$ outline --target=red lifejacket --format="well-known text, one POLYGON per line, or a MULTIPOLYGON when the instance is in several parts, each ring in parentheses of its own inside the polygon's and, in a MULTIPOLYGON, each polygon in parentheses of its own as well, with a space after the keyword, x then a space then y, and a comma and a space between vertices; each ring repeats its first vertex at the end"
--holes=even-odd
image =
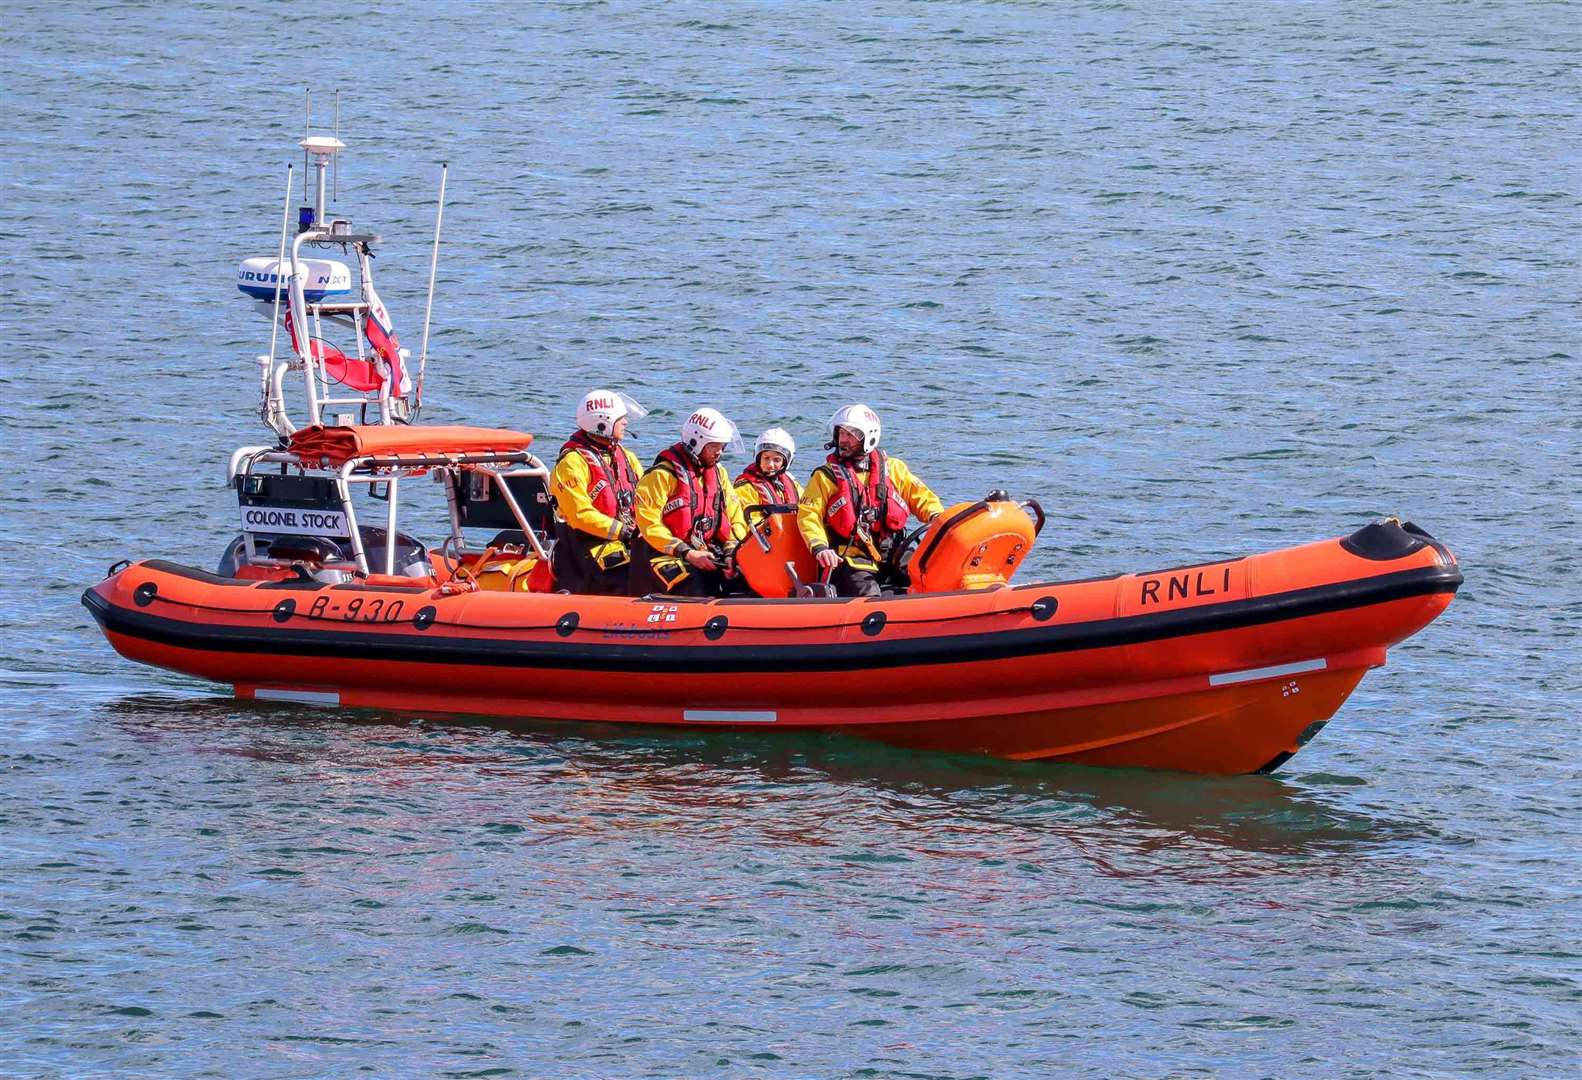
POLYGON ((866 484, 859 482, 854 469, 836 453, 830 454, 823 466, 835 482, 836 492, 825 507, 825 525, 841 541, 851 541, 862 524, 874 540, 881 540, 905 528, 909 517, 909 509, 888 478, 886 454, 875 449, 869 454, 866 484))
POLYGON ((610 517, 628 516, 635 500, 636 479, 625 451, 617 442, 602 446, 592 440, 585 431, 577 430, 561 448, 560 459, 573 452, 582 454, 587 463, 590 474, 588 494, 596 509, 610 517), (604 455, 608 451, 614 469, 606 469, 604 455))
POLYGON ((658 454, 654 468, 664 468, 676 476, 684 489, 675 493, 662 509, 662 521, 671 534, 695 547, 714 544, 723 545, 731 543, 734 539, 730 521, 726 513, 725 491, 720 482, 720 467, 716 465, 703 470, 684 444, 676 444, 658 454))
POLYGON ((755 462, 748 465, 734 481, 736 486, 751 482, 764 504, 796 506, 799 500, 795 483, 788 473, 783 470, 771 477, 764 474, 755 462))

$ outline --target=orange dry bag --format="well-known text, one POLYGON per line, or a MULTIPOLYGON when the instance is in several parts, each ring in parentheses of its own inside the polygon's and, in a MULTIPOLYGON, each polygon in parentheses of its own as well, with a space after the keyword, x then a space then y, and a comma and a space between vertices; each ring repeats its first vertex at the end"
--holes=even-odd
POLYGON ((944 510, 925 531, 908 568, 914 593, 944 592, 962 589, 980 589, 1008 583, 1027 554, 1044 523, 1044 514, 1035 502, 1026 503, 1037 515, 1037 524, 1020 505, 998 492, 979 502, 957 504, 944 510))
POLYGON ((553 579, 548 562, 541 561, 534 555, 508 555, 502 558, 491 559, 485 564, 476 568, 473 575, 480 589, 487 591, 523 592, 543 592, 552 591, 553 579))
POLYGON ((760 597, 777 598, 792 596, 797 585, 819 580, 818 567, 797 527, 795 507, 747 507, 750 534, 737 549, 736 562, 749 587, 760 597))

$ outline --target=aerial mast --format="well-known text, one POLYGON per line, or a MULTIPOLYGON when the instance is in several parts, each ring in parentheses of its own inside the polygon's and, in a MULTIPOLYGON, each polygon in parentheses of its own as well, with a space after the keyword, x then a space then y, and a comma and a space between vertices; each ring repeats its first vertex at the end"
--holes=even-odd
POLYGON ((314 174, 314 200, 311 219, 306 221, 306 214, 299 218, 299 229, 304 231, 308 228, 327 229, 329 224, 327 216, 327 172, 331 162, 346 144, 334 136, 307 136, 299 144, 311 160, 310 165, 314 174))
POLYGON ((443 166, 422 332, 422 349, 415 371, 410 351, 401 345, 389 313, 373 284, 372 248, 382 241, 378 234, 354 229, 353 222, 337 214, 331 203, 338 191, 338 162, 347 145, 338 137, 340 97, 336 94, 334 134, 314 134, 310 95, 304 134, 298 143, 305 161, 295 236, 289 235, 292 170, 288 170, 279 255, 243 260, 237 285, 272 322, 270 354, 259 357, 264 395, 260 410, 268 427, 284 438, 301 426, 288 415, 284 391, 286 379, 294 373, 302 375, 306 394, 306 424, 340 425, 410 423, 417 418, 430 329, 447 171, 443 166), (355 348, 343 351, 322 338, 326 324, 354 331, 355 348), (286 356, 277 357, 274 338, 282 319, 288 332, 286 356), (356 267, 316 254, 330 247, 356 258, 356 267))

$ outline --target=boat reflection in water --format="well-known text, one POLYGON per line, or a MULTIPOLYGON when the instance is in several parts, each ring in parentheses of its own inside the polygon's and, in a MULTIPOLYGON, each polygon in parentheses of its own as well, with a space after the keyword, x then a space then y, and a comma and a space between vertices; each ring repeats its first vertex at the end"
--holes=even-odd
MULTIPOLYGON (((1414 823, 1389 822, 1334 806, 1321 792, 1268 776, 1221 776, 1001 761, 977 756, 913 752, 840 736, 698 733, 533 721, 426 722, 367 711, 333 713, 283 704, 259 705, 151 694, 125 696, 104 706, 104 719, 131 737, 182 748, 211 770, 213 756, 240 757, 279 766, 265 774, 249 768, 235 779, 258 793, 227 792, 228 803, 257 800, 254 812, 266 818, 273 800, 314 806, 327 828, 368 826, 369 815, 384 819, 378 831, 429 832, 437 820, 459 828, 488 829, 526 845, 685 837, 745 849, 827 849, 835 862, 882 852, 911 859, 1019 861, 1036 874, 1072 859, 1118 877, 1165 874, 1188 881, 1284 870, 1239 855, 1316 856, 1371 848, 1413 833, 1414 823)), ((1305 873, 1340 872, 1346 860, 1317 859, 1305 873)))

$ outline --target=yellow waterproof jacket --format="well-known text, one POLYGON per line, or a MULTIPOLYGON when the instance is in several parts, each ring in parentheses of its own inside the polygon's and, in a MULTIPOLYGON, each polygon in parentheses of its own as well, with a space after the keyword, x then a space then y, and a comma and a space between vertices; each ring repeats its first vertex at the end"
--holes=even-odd
MULTIPOLYGON (((686 541, 673 535, 663 520, 664 508, 678 492, 684 492, 684 482, 668 469, 655 467, 644 474, 637 486, 635 505, 636 522, 640 535, 655 551, 668 556, 679 556, 692 546, 686 541)), ((748 534, 741 506, 724 465, 716 463, 717 481, 724 494, 725 515, 730 523, 730 531, 734 541, 738 542, 748 534)))
MULTIPOLYGON (((734 490, 738 500, 743 507, 763 504, 766 500, 763 492, 751 481, 747 480, 736 485, 734 490)), ((791 481, 799 499, 802 495, 803 485, 791 476, 791 481)))
MULTIPOLYGON (((622 528, 621 522, 596 508, 590 495, 591 472, 586 458, 579 452, 567 452, 560 459, 550 475, 549 489, 561 518, 575 530, 607 541, 618 537, 622 528)), ((632 474, 640 480, 643 470, 637 456, 623 446, 618 451, 626 455, 632 474)), ((613 472, 610 460, 606 455, 606 468, 613 472)))
MULTIPOLYGON (((803 491, 798 510, 798 527, 811 552, 816 556, 821 550, 833 547, 846 562, 865 569, 877 564, 881 554, 875 545, 854 538, 849 542, 843 542, 829 532, 825 522, 826 510, 837 491, 836 481, 828 469, 821 467, 814 471, 803 491)), ((886 456, 886 473, 890 484, 915 517, 924 522, 943 510, 943 505, 935 493, 911 472, 904 462, 894 456, 886 456)), ((858 481, 865 484, 867 477, 867 459, 863 458, 861 470, 854 470, 858 481)))

